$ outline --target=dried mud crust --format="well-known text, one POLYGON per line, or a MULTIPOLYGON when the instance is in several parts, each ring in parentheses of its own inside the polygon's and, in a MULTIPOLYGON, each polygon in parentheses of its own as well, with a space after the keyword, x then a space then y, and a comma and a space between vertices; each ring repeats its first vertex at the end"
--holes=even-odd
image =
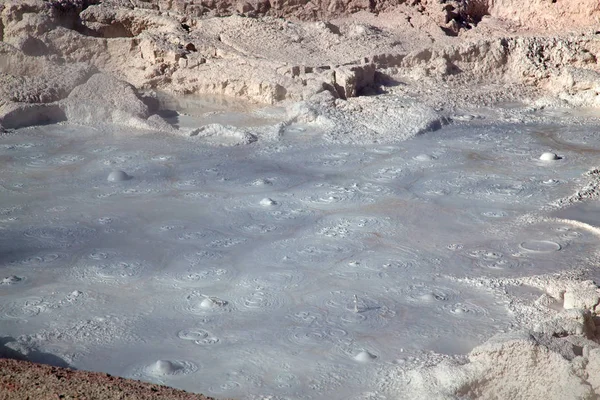
POLYGON ((102 373, 79 371, 9 359, 0 359, 0 399, 4 400, 31 399, 43 400, 48 399, 101 399, 105 400, 118 399, 133 399, 137 400, 148 399, 177 400, 214 400, 213 398, 187 392, 163 386, 116 377, 102 373))

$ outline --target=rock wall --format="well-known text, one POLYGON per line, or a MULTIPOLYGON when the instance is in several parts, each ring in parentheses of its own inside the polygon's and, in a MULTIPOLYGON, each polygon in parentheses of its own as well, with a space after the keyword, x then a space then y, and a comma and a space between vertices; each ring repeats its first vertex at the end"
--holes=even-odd
POLYGON ((277 17, 292 18, 303 20, 318 20, 329 19, 361 11, 380 12, 407 3, 413 6, 420 6, 424 12, 427 8, 437 5, 439 10, 446 9, 450 12, 462 10, 461 1, 395 0, 316 0, 312 1, 306 0, 221 0, 217 1, 197 0, 134 0, 129 3, 121 0, 110 0, 115 3, 124 6, 172 12, 193 17, 212 16, 227 16, 238 14, 255 17, 268 15, 277 17))
POLYGON ((513 21, 520 29, 558 31, 566 29, 571 29, 579 27, 597 27, 600 22, 600 3, 596 0, 487 0, 488 12, 492 16, 503 19, 513 21))
POLYGON ((264 0, 126 0, 109 0, 104 3, 111 3, 123 7, 152 9, 171 12, 192 17, 213 16, 228 16, 237 14, 255 17, 268 15, 277 17, 292 18, 303 20, 326 20, 362 11, 377 13, 389 10, 404 3, 433 18, 451 34, 455 34, 462 28, 470 28, 478 23, 484 16, 488 15, 516 22, 522 27, 536 29, 559 29, 590 26, 598 23, 600 16, 600 4, 595 0, 444 0, 264 0))

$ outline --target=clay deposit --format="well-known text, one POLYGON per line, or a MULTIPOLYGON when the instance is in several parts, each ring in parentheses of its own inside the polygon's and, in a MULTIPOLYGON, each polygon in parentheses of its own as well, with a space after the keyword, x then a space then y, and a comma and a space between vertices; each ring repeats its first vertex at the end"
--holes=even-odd
POLYGON ((0 243, 4 273, 0 278, 3 356, 55 365, 49 367, 3 360, 0 395, 9 398, 36 397, 40 390, 55 395, 118 398, 121 391, 138 398, 203 398, 182 392, 59 367, 98 371, 222 397, 263 398, 449 399, 453 398, 594 399, 600 396, 600 292, 597 269, 600 222, 594 215, 600 182, 597 165, 600 106, 600 5, 597 0, 374 0, 269 1, 265 0, 4 0, 0 5, 0 157, 3 166, 0 243), (33 379, 42 383, 36 387, 22 384, 33 379), (78 381, 77 388, 56 381, 78 381))

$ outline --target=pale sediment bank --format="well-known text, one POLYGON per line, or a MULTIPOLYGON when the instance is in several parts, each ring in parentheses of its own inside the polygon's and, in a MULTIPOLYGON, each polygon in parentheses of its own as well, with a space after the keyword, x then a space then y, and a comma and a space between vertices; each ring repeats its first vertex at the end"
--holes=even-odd
MULTIPOLYGON (((78 98, 74 88, 85 83, 96 72, 109 73, 145 91, 166 91, 175 94, 212 94, 234 97, 265 104, 317 103, 335 113, 359 109, 375 113, 401 111, 390 104, 380 111, 375 103, 351 98, 386 92, 401 100, 414 99, 432 115, 439 110, 441 116, 451 115, 458 110, 515 101, 528 103, 533 107, 573 106, 597 107, 598 58, 600 51, 600 37, 593 28, 599 12, 594 1, 578 1, 577 5, 533 3, 523 7, 509 0, 500 2, 472 1, 443 4, 424 2, 411 6, 401 1, 396 5, 384 2, 370 11, 362 6, 326 6, 311 17, 293 6, 259 7, 253 11, 223 2, 210 10, 191 2, 176 2, 63 1, 6 1, 1 7, 1 76, 0 125, 10 128, 49 121, 66 120, 81 122, 83 117, 69 111, 78 98), (333 98, 353 100, 327 103, 318 95, 325 91, 333 98), (312 22, 321 14, 328 22, 312 22)), ((129 115, 105 115, 107 122, 118 121, 142 128, 168 129, 157 120, 140 122, 154 111, 136 108, 122 110, 129 115)), ((87 82, 87 87, 93 91, 93 82, 87 82)), ((418 108, 413 113, 422 114, 424 109, 418 108)))

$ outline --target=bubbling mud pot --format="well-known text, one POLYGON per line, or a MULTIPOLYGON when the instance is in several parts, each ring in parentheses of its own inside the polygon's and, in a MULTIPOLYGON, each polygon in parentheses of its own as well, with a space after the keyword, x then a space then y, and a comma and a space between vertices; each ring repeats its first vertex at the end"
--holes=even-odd
MULTIPOLYGON (((562 274, 575 260, 583 266, 598 248, 594 233, 542 211, 550 201, 570 196, 577 179, 595 162, 592 154, 541 163, 545 145, 532 134, 508 135, 515 126, 496 124, 491 134, 481 122, 469 126, 467 122, 407 140, 398 145, 342 145, 314 136, 308 143, 299 135, 279 138, 278 146, 259 142, 239 147, 219 147, 168 136, 126 136, 105 127, 89 135, 60 137, 57 125, 18 130, 19 142, 48 144, 34 147, 16 146, 16 135, 0 136, 0 151, 13 154, 1 184, 20 189, 3 192, 0 250, 7 255, 0 287, 0 315, 5 335, 28 340, 40 349, 52 349, 60 358, 70 352, 59 335, 43 329, 49 322, 84 328, 85 334, 62 332, 77 338, 78 354, 72 361, 75 368, 92 365, 97 370, 225 397, 270 395, 279 398, 350 398, 361 392, 393 397, 397 388, 386 380, 396 370, 408 371, 441 358, 462 359, 468 351, 501 330, 508 331, 524 323, 514 306, 530 300, 529 292, 498 288, 519 281, 533 282, 539 274, 562 274), (36 165, 36 178, 17 172, 47 158, 44 149, 52 149, 54 159, 66 160, 77 179, 63 179, 54 168, 36 165), (96 149, 110 149, 110 157, 134 176, 116 169, 107 176, 104 153, 96 149), (155 163, 169 163, 170 174, 156 173, 155 163), (42 189, 35 183, 40 180, 51 183, 42 189)), ((598 222, 581 206, 559 218, 598 222)), ((571 128, 574 137, 588 132, 571 128)))

